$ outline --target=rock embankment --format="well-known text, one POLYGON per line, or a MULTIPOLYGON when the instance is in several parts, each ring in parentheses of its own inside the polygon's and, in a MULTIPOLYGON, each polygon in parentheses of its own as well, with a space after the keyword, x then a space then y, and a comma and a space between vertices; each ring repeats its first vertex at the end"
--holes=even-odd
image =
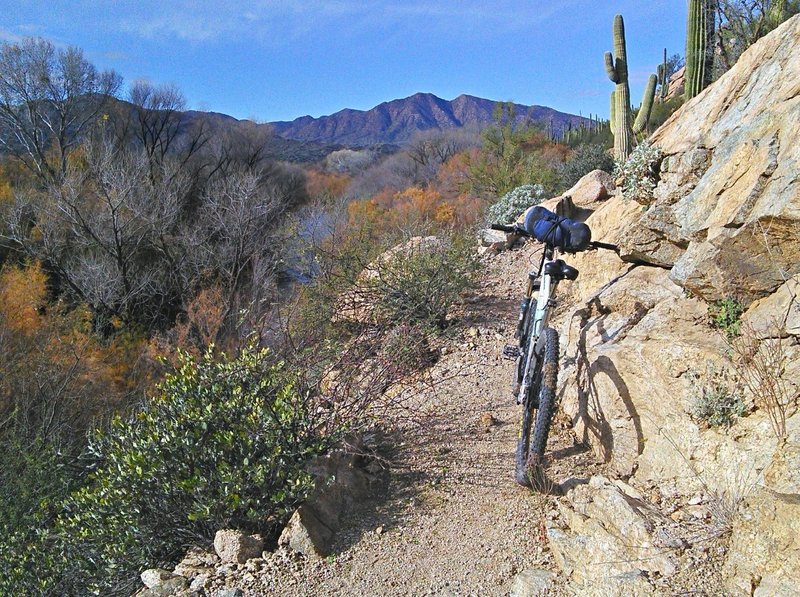
POLYGON ((795 17, 747 51, 731 71, 676 113, 651 139, 665 154, 653 203, 645 211, 616 196, 586 218, 596 239, 619 244, 622 256, 581 254, 574 261, 582 276, 571 288, 572 307, 558 319, 566 364, 560 375, 561 406, 571 419, 579 440, 588 442, 617 478, 625 480, 652 503, 665 505, 668 515, 696 522, 695 540, 678 534, 674 547, 656 542, 662 523, 653 519, 631 553, 630 545, 639 523, 619 528, 625 512, 600 506, 611 495, 629 505, 640 498, 599 480, 569 492, 562 506, 567 524, 551 529, 551 542, 564 550, 564 569, 580 587, 600 576, 638 583, 608 594, 652 594, 637 586, 644 577, 657 592, 657 580, 674 573, 662 558, 704 538, 731 537, 727 555, 720 557, 726 592, 735 595, 792 595, 800 584, 800 482, 799 478, 800 417, 796 414, 800 375, 799 317, 800 251, 800 17, 795 17), (698 400, 740 398, 746 416, 713 428, 697 414, 698 400), (740 301, 745 309, 739 334, 710 329, 709 304, 725 299, 740 301), (570 545, 591 545, 629 566, 581 566, 570 567, 570 545), (646 261, 656 268, 630 263, 646 261))

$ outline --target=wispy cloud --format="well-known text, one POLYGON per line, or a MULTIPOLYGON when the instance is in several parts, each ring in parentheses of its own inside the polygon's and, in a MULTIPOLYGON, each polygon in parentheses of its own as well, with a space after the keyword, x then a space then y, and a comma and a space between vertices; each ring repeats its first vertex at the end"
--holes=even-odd
POLYGON ((451 3, 435 2, 428 0, 409 0, 402 3, 386 0, 335 0, 309 1, 288 0, 234 1, 226 3, 223 11, 217 1, 177 2, 156 8, 152 0, 142 0, 133 14, 123 15, 118 22, 124 31, 147 39, 172 38, 199 43, 223 39, 248 37, 290 41, 306 35, 334 31, 341 36, 353 35, 368 28, 383 27, 389 29, 413 26, 423 28, 430 34, 455 35, 468 33, 486 35, 523 30, 545 22, 557 14, 574 6, 578 0, 557 0, 533 11, 528 2, 516 0, 488 3, 482 0, 463 0, 451 3))

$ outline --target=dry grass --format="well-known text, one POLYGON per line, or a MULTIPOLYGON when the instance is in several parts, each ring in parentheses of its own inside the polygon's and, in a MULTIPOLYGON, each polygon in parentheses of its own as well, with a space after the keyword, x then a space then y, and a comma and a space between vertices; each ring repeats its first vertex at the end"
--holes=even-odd
POLYGON ((786 435, 786 423, 787 411, 796 401, 796 396, 791 395, 785 378, 787 361, 786 340, 781 337, 779 324, 773 322, 768 338, 760 341, 751 324, 742 323, 741 332, 738 336, 727 338, 732 351, 734 367, 740 384, 750 392, 757 408, 764 410, 769 417, 773 432, 778 439, 784 439, 786 435))

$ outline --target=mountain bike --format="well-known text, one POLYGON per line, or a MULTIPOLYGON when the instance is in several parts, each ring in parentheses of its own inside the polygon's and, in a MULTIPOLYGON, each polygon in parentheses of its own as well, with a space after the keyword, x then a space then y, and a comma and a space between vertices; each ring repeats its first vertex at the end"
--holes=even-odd
POLYGON ((570 245, 565 236, 554 234, 556 227, 565 222, 585 228, 583 240, 571 246, 569 252, 600 248, 617 249, 611 245, 589 241, 591 233, 586 225, 567 220, 539 207, 543 218, 532 223, 508 225, 494 224, 490 228, 526 237, 531 237, 544 242, 544 247, 538 269, 529 272, 526 292, 522 299, 515 334, 517 345, 507 345, 503 351, 505 356, 516 360, 514 375, 514 392, 518 404, 523 406, 521 426, 515 453, 515 481, 523 485, 530 485, 530 475, 542 466, 553 413, 556 405, 556 391, 558 372, 559 340, 557 331, 548 326, 550 314, 555 304, 555 292, 561 280, 576 280, 579 271, 558 258, 558 250, 570 245), (539 220, 547 223, 543 231, 537 224, 539 220))

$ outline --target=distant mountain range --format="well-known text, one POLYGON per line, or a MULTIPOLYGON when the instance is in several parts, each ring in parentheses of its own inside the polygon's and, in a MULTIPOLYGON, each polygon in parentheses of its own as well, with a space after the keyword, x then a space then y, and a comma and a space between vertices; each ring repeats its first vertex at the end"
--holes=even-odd
MULTIPOLYGON (((307 142, 353 146, 363 146, 377 144, 401 144, 409 140, 417 131, 454 129, 463 127, 481 129, 494 122, 493 113, 498 102, 467 95, 462 95, 449 102, 429 93, 418 93, 406 98, 386 102, 366 111, 347 109, 319 118, 304 116, 290 122, 282 121, 269 123, 277 135, 285 139, 307 142)), ((528 120, 557 133, 569 127, 570 122, 574 126, 587 119, 557 111, 548 107, 514 104, 516 119, 520 121, 528 120)))

